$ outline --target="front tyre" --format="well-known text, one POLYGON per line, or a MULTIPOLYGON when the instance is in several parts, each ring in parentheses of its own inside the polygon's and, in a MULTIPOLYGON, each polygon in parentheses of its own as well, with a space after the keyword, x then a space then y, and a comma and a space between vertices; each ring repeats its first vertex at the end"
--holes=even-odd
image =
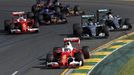
POLYGON ((80 37, 81 37, 83 30, 81 26, 79 25, 81 24, 76 24, 78 23, 74 24, 73 25, 73 35, 80 37))
POLYGON ((4 23, 4 31, 8 31, 9 29, 10 24, 11 26, 11 21, 9 20, 5 20, 4 23))
POLYGON ((75 61, 81 62, 80 66, 83 66, 84 64, 84 57, 82 53, 79 52, 75 54, 75 61))
POLYGON ((91 58, 90 57, 90 51, 88 46, 83 46, 82 49, 82 53, 84 54, 84 58, 87 59, 91 58))
POLYGON ((132 24, 131 26, 130 19, 129 18, 125 18, 124 25, 127 25, 128 27, 128 29, 127 30, 133 29, 132 28, 132 24))

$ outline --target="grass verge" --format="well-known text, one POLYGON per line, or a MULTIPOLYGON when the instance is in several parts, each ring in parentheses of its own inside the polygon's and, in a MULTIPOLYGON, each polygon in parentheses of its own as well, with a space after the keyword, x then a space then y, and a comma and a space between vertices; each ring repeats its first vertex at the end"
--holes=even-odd
POLYGON ((120 70, 118 75, 134 75, 134 57, 133 57, 127 62, 128 63, 124 65, 121 70, 120 70))
MULTIPOLYGON (((134 57, 133 57, 131 58, 130 58, 128 62, 126 62, 128 63, 124 65, 119 72, 119 74, 117 75, 134 75, 134 57)), ((125 38, 123 39, 134 40, 134 35, 131 35, 125 38)), ((133 48, 132 50, 134 50, 133 48)))

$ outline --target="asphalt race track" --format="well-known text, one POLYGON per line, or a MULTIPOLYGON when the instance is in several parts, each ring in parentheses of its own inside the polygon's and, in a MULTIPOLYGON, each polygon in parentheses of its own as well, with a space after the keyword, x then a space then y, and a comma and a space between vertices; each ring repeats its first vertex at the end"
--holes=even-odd
MULTIPOLYGON (((46 69, 36 68, 33 66, 38 66, 41 61, 38 59, 44 58, 45 55, 49 52, 51 52, 53 47, 58 46, 62 46, 63 44, 63 38, 68 36, 68 35, 72 34, 72 24, 80 21, 80 17, 73 17, 69 18, 69 23, 67 24, 62 25, 42 26, 40 27, 41 31, 39 34, 30 34, 14 35, 10 35, 6 34, 3 30, 3 23, 4 19, 8 19, 10 17, 9 15, 11 11, 23 10, 28 11, 29 11, 32 4, 34 4, 34 0, 0 0, 0 75, 60 75, 61 71, 62 73, 64 69, 46 69)), ((91 10, 95 10, 99 8, 109 8, 113 9, 113 11, 123 17, 129 17, 131 18, 131 22, 134 23, 134 15, 133 17, 134 9, 133 11, 134 7, 133 2, 108 1, 100 0, 96 1, 92 0, 62 0, 64 4, 65 1, 67 5, 68 4, 79 4, 83 10, 87 11, 91 10)), ((83 40, 81 41, 81 45, 89 45, 91 49, 93 49, 109 41, 127 33, 134 31, 134 29, 130 30, 132 31, 126 31, 128 32, 123 31, 117 32, 113 32, 109 33, 111 34, 109 38, 107 39, 101 39, 83 40)))

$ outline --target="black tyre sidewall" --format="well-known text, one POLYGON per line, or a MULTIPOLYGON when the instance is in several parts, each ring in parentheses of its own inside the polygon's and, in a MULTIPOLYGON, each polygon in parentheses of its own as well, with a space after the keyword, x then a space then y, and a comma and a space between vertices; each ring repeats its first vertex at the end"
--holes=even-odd
POLYGON ((85 59, 89 59, 90 57, 90 51, 88 46, 83 46, 82 49, 83 54, 85 59))

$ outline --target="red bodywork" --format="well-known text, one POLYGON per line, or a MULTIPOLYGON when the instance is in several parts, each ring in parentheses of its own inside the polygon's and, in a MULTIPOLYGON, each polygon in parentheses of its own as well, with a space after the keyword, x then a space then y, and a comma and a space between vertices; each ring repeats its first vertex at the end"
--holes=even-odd
POLYGON ((21 28, 22 32, 28 32, 29 30, 27 29, 32 28, 33 24, 34 24, 34 20, 30 19, 25 19, 27 20, 21 19, 23 20, 18 21, 15 19, 14 18, 13 23, 18 27, 20 27, 21 24, 21 28))
MULTIPOLYGON (((34 19, 28 18, 27 19, 26 13, 22 12, 12 12, 12 17, 13 15, 12 20, 12 22, 17 29, 19 28, 21 31, 21 33, 24 32, 35 32, 34 28, 32 31, 32 28, 35 23, 34 19), (19 18, 23 16, 25 18, 19 18), (17 18, 16 19, 16 17, 17 17, 17 18)), ((20 31, 17 31, 16 29, 15 33, 20 33, 20 31)))
MULTIPOLYGON (((70 57, 74 57, 74 54, 77 52, 81 52, 81 51, 80 47, 78 47, 78 50, 77 48, 73 48, 73 50, 69 51, 63 51, 61 46, 61 48, 60 49, 60 47, 56 50, 57 51, 53 53, 54 57, 58 57, 60 60, 59 61, 59 65, 52 65, 52 67, 56 67, 67 66, 72 66, 70 67, 75 66, 75 64, 73 65, 69 65, 68 62, 68 58, 70 57), (57 53, 61 53, 59 57, 57 53)), ((73 42, 77 42, 77 46, 79 46, 80 46, 80 39, 78 38, 64 38, 64 42, 68 42, 69 41, 73 42)))

